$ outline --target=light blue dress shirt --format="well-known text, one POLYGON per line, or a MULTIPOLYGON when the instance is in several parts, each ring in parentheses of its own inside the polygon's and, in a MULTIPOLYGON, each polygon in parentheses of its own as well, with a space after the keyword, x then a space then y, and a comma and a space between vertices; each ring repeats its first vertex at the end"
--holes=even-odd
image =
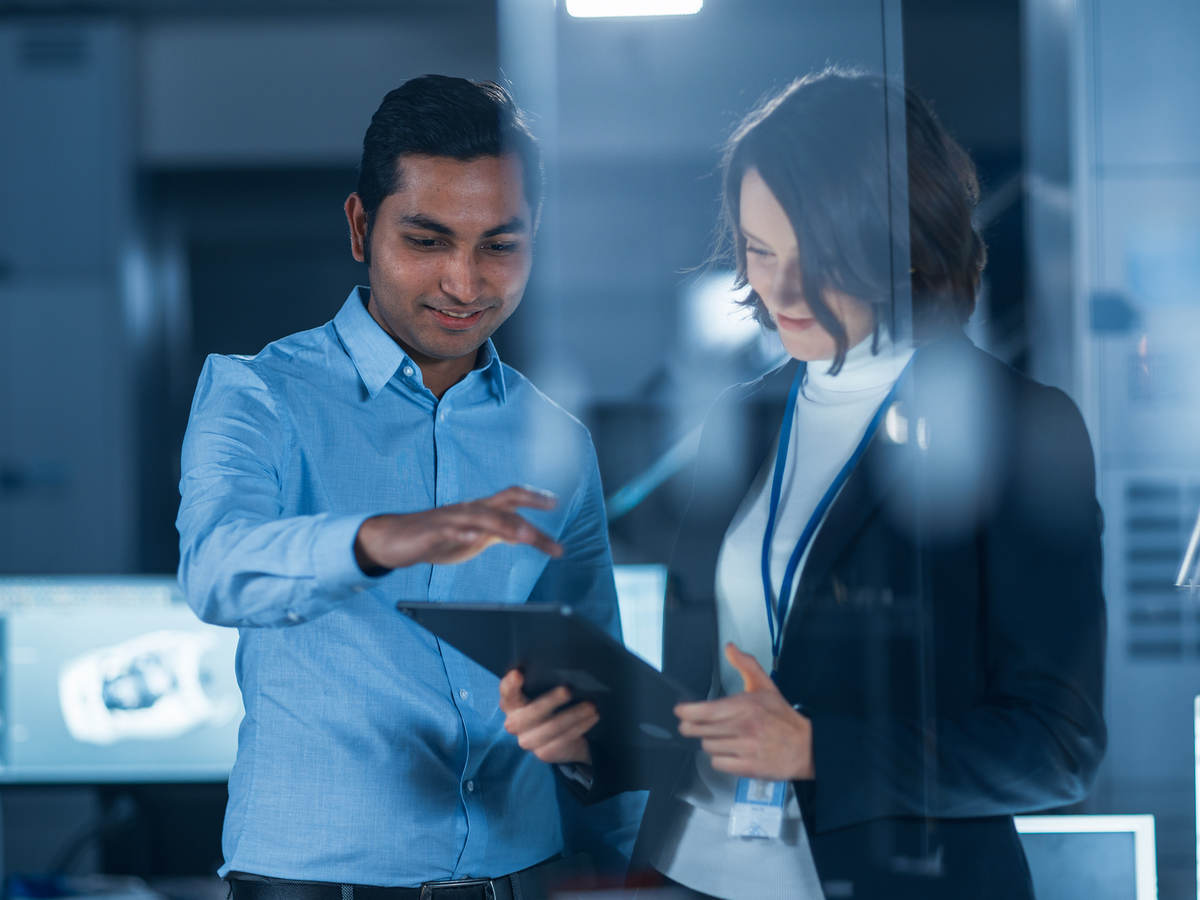
POLYGON ((588 431, 484 346, 480 365, 438 399, 422 384, 421 371, 367 313, 365 288, 355 288, 332 323, 273 342, 254 357, 210 355, 199 378, 182 453, 179 579, 190 604, 206 622, 238 627, 237 673, 245 705, 223 834, 224 874, 231 870, 300 880, 410 886, 429 880, 500 875, 534 865, 563 848, 554 774, 504 731, 495 677, 397 612, 396 601, 568 602, 615 635, 619 627, 599 472, 588 431), (384 512, 413 512, 487 496, 516 483, 552 490, 560 499, 555 511, 522 511, 530 521, 565 545, 565 555, 556 561, 527 546, 497 545, 459 566, 416 565, 374 579, 360 572, 352 545, 363 519, 384 512))

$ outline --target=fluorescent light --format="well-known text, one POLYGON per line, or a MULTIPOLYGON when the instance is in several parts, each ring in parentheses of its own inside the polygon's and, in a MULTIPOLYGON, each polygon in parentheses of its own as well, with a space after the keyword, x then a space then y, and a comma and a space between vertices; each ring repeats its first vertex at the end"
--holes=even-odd
POLYGON ((703 5, 703 0, 566 0, 566 10, 571 16, 585 18, 684 15, 692 15, 698 13, 703 5))

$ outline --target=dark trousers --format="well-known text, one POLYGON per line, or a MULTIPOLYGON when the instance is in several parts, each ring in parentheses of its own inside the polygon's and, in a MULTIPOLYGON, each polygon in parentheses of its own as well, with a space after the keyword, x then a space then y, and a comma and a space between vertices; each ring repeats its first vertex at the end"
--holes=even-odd
POLYGON ((389 887, 290 880, 239 872, 231 872, 225 877, 229 886, 228 900, 547 900, 561 875, 558 864, 560 860, 555 858, 526 869, 492 879, 466 879, 459 881, 429 882, 419 886, 405 887, 389 887))

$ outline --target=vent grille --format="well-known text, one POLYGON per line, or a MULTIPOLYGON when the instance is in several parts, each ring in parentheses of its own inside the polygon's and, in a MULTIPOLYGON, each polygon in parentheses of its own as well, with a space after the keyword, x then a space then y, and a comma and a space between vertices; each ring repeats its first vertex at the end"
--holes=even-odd
POLYGON ((1200 660, 1200 596, 1174 586, 1200 504, 1200 483, 1177 480, 1138 478, 1126 482, 1124 498, 1124 569, 1121 583, 1126 599, 1127 652, 1130 658, 1149 661, 1200 660))

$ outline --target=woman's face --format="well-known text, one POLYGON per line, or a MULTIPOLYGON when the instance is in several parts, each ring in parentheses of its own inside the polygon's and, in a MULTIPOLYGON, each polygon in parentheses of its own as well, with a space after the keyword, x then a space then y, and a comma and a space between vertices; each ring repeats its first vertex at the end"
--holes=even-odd
MULTIPOLYGON (((815 318, 804 296, 797 240, 787 214, 757 170, 752 168, 742 178, 739 213, 740 226, 746 245, 747 275, 750 285, 760 298, 778 329, 784 348, 795 359, 806 361, 830 359, 836 355, 836 341, 815 318)), ((824 291, 823 300, 846 330, 849 347, 853 347, 874 331, 874 316, 870 305, 843 292, 831 288, 824 291)))

